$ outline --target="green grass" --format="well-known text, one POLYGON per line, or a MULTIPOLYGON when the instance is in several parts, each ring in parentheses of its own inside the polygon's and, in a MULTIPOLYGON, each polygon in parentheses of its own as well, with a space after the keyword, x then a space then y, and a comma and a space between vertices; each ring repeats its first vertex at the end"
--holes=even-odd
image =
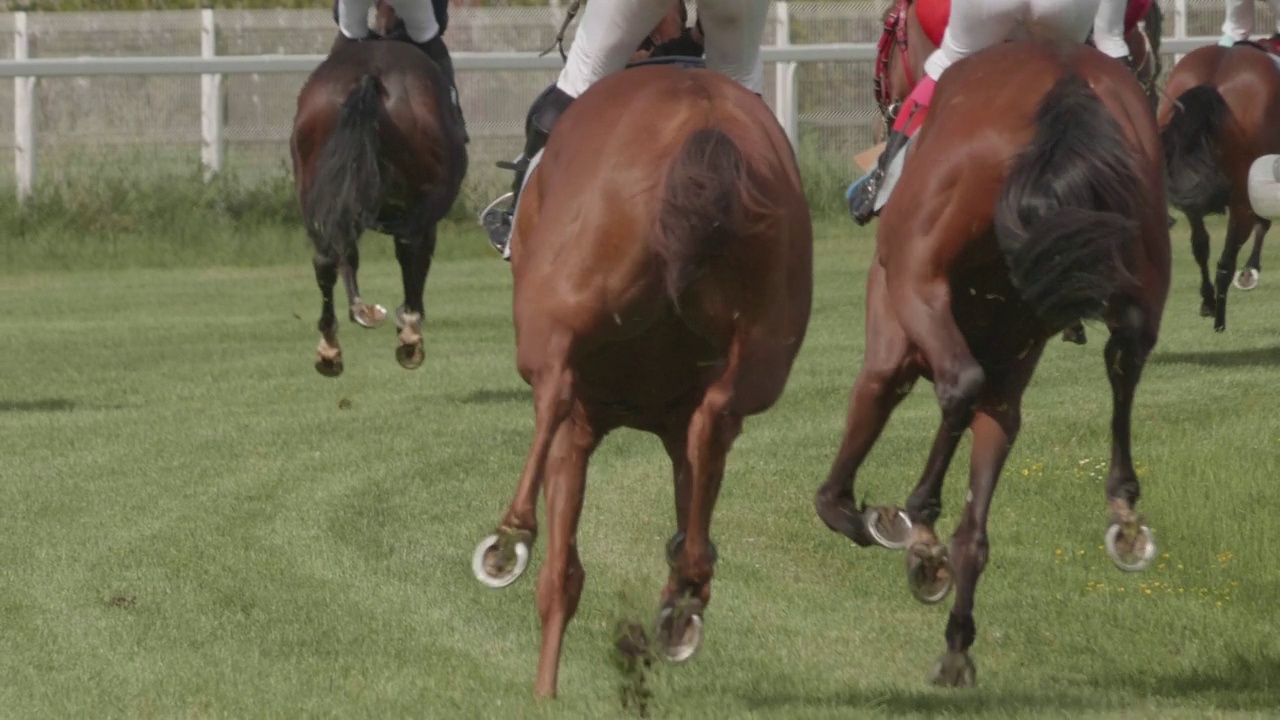
MULTIPOLYGON (((371 717, 625 717, 609 652, 612 623, 621 617, 650 618, 665 571, 662 548, 673 530, 669 467, 656 439, 626 430, 609 437, 593 460, 580 539, 588 579, 583 604, 567 635, 559 700, 546 707, 530 700, 539 636, 533 593, 542 543, 527 578, 500 592, 481 587, 469 574, 470 551, 497 521, 515 486, 533 426, 529 392, 514 371, 509 272, 471 229, 448 233, 428 285, 427 363, 408 373, 393 361, 394 332, 341 325, 348 373, 331 381, 311 369, 319 303, 302 235, 268 224, 226 239, 226 247, 255 248, 254 263, 213 246, 151 267, 126 268, 129 254, 161 244, 120 234, 119 269, 94 270, 95 246, 87 238, 52 265, 5 238, 0 327, 0 469, 0 717, 371 717)), ((1280 334, 1272 275, 1253 293, 1232 292, 1228 332, 1216 335, 1201 317, 1184 222, 1175 231, 1176 280, 1160 343, 1138 393, 1134 438, 1148 514, 1165 558, 1144 574, 1122 575, 1098 551, 1106 521, 1102 464, 1108 453, 1109 392, 1102 366, 1102 328, 1083 349, 1053 341, 1026 399, 1024 429, 995 500, 990 525, 991 559, 977 596, 977 690, 948 692, 927 687, 923 676, 941 649, 948 606, 922 606, 907 593, 901 554, 853 548, 814 517, 811 496, 834 456, 862 346, 862 286, 871 241, 846 222, 821 227, 812 325, 786 394, 773 411, 749 422, 732 455, 713 530, 721 555, 703 651, 687 665, 656 672, 651 717, 1105 716, 1186 717, 1275 714, 1280 705, 1280 575, 1273 560, 1280 541, 1280 418, 1276 411, 1280 334)), ((895 415, 863 473, 859 494, 901 503, 917 478, 938 417, 931 387, 922 382, 895 415)), ((362 276, 367 298, 391 307, 401 301, 386 239, 370 236, 362 276)), ((966 443, 950 475, 941 530, 950 533, 965 494, 966 443)))

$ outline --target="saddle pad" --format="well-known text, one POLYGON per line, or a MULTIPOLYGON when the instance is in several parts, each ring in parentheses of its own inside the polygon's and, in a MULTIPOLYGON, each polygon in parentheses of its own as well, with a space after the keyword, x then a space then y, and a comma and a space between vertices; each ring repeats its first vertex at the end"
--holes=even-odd
MULTIPOLYGON (((951 0, 914 0, 917 19, 925 33, 936 47, 940 45, 948 23, 951 4, 951 0)), ((1124 31, 1127 34, 1133 30, 1151 8, 1154 0, 1128 0, 1126 7, 1124 31)))

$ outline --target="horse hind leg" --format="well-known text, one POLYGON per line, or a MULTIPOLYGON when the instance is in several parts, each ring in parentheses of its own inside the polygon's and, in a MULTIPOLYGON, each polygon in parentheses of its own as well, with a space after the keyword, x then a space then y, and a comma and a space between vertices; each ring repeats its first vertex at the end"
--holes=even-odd
POLYGON ((1229 212, 1227 234, 1222 253, 1219 259, 1216 276, 1214 328, 1216 332, 1224 332, 1226 328, 1226 318, 1227 296, 1231 283, 1234 278, 1239 252, 1254 225, 1254 215, 1249 209, 1240 207, 1232 207, 1229 212))
MULTIPOLYGON (((701 404, 690 417, 685 445, 685 461, 677 472, 676 502, 678 531, 668 543, 666 554, 671 573, 662 591, 655 632, 658 646, 668 662, 684 662, 701 647, 703 614, 710 600, 712 578, 717 555, 715 547, 710 538, 710 524, 723 477, 728 452, 741 430, 743 418, 731 408, 739 363, 736 343, 730 354, 730 363, 724 375, 708 389, 701 404)), ((677 444, 668 442, 673 450, 677 444)))
POLYGON ((919 374, 919 368, 909 359, 909 344, 904 332, 890 311, 885 293, 883 269, 874 264, 867 285, 867 339, 864 363, 851 390, 843 439, 826 481, 818 489, 815 496, 815 512, 832 531, 845 535, 860 547, 878 545, 891 549, 906 548, 911 523, 902 509, 886 506, 857 507, 853 496, 857 472, 882 432, 894 410, 909 393, 919 374))
POLYGON ((422 365, 425 359, 424 339, 422 333, 422 324, 425 313, 424 304, 424 292, 435 246, 437 229, 433 224, 420 238, 408 238, 397 236, 395 240, 396 256, 401 269, 405 301, 396 309, 396 325, 399 330, 396 357, 401 367, 411 370, 416 369, 422 365))
POLYGON ((329 254, 317 252, 312 259, 316 278, 322 297, 322 308, 317 328, 321 334, 315 365, 316 371, 327 377, 339 377, 344 369, 341 350, 338 340, 338 329, 334 305, 333 291, 337 280, 339 260, 329 254))
POLYGON ((370 329, 376 328, 384 322, 387 316, 387 310, 380 305, 376 304, 367 305, 362 300, 358 282, 359 256, 358 246, 353 245, 340 264, 340 271, 347 294, 349 307, 349 319, 362 327, 370 329))
POLYGON ((585 419, 571 415, 560 423, 550 444, 550 453, 546 463, 547 555, 539 576, 537 586, 537 605, 542 627, 542 641, 534 692, 538 697, 551 698, 557 694, 560 657, 565 629, 577 611, 585 580, 585 572, 577 550, 576 534, 583 505, 588 460, 600 438, 585 419))
POLYGON ((1213 283, 1208 275, 1208 228, 1204 227, 1204 215, 1192 214, 1188 213, 1187 221, 1192 227, 1192 255, 1196 260, 1196 264, 1201 272, 1201 318, 1212 318, 1214 301, 1213 296, 1213 283))
POLYGON ((968 653, 977 636, 973 613, 977 583, 987 563, 989 550, 987 524, 990 506, 1002 469, 1020 429, 1020 405, 1022 396, 1043 348, 1042 342, 1018 362, 997 386, 985 390, 977 411, 970 425, 974 438, 971 458, 969 494, 959 523, 951 539, 951 562, 956 594, 945 631, 946 651, 934 664, 928 679, 933 684, 951 687, 968 687, 976 684, 976 668, 968 653))
POLYGON ((516 491, 502 520, 495 531, 477 545, 472 561, 473 573, 482 584, 495 589, 509 586, 525 572, 537 533, 536 497, 543 484, 544 473, 553 439, 572 410, 574 375, 568 364, 568 341, 556 341, 548 344, 548 363, 535 377, 533 385, 535 420, 534 435, 516 491))
POLYGON ((1262 241, 1271 226, 1271 220, 1259 218, 1255 229, 1253 250, 1244 267, 1236 276, 1233 282, 1234 286, 1243 291, 1250 291, 1257 288, 1260 277, 1260 268, 1262 245, 1262 241))
POLYGON ((1151 324, 1140 308, 1131 305, 1119 308, 1111 325, 1111 336, 1105 348, 1106 369, 1113 392, 1112 451, 1106 489, 1111 515, 1111 522, 1104 537, 1104 544, 1109 555, 1119 569, 1132 572, 1144 569, 1155 555, 1154 537, 1142 518, 1133 511, 1140 494, 1140 484, 1133 465, 1131 447, 1131 426, 1132 404, 1146 359, 1155 343, 1155 338, 1150 330, 1151 324))

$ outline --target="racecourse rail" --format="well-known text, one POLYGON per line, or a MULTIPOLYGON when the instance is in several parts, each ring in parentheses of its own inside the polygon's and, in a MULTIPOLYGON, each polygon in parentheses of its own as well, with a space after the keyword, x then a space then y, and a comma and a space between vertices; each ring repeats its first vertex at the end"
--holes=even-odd
MULTIPOLYGON (((36 175, 35 102, 39 77, 64 77, 174 75, 201 76, 202 88, 201 114, 202 160, 207 177, 222 171, 224 152, 220 98, 221 76, 228 74, 266 74, 311 72, 326 56, 321 54, 281 54, 218 56, 214 54, 212 10, 205 10, 201 56, 30 58, 26 13, 14 14, 14 60, 0 60, 0 77, 14 78, 14 156, 17 193, 21 200, 32 195, 36 175)), ((875 60, 876 43, 770 44, 762 48, 763 62, 774 63, 777 76, 775 106, 778 119, 793 142, 796 138, 797 116, 794 77, 797 63, 867 61, 875 60)), ((534 52, 455 52, 453 57, 456 70, 557 70, 564 62, 557 51, 542 54, 534 52)), ((1161 53, 1178 56, 1218 41, 1217 36, 1163 38, 1161 53)))

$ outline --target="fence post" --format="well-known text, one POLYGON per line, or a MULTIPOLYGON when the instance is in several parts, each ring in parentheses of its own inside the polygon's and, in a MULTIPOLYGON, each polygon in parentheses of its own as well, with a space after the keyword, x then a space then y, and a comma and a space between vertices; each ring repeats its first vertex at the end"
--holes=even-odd
MULTIPOLYGON (((36 168, 35 119, 35 88, 37 77, 15 77, 14 82, 14 141, 15 175, 18 197, 21 202, 27 200, 33 192, 36 168)), ((14 15, 14 33, 13 40, 15 60, 29 60, 29 36, 28 13, 24 5, 14 15)))
MULTIPOLYGON (((1187 0, 1176 0, 1175 7, 1175 28, 1174 37, 1179 40, 1187 38, 1187 17, 1188 7, 1187 0)), ((1175 64, 1183 58, 1184 54, 1179 53, 1175 55, 1175 64)))
MULTIPOLYGON (((796 144, 798 140, 798 131, 796 97, 794 80, 797 64, 793 62, 777 62, 775 66, 775 111, 779 121, 792 144, 796 144)), ((775 4, 776 21, 775 46, 780 47, 787 47, 791 46, 790 35, 790 24, 789 1, 781 0, 775 4)))
MULTIPOLYGON (((221 95, 222 76, 217 74, 202 74, 201 79, 201 125, 202 147, 201 154, 205 180, 209 181, 222 171, 224 159, 223 125, 221 95)), ((216 24, 214 10, 207 5, 201 9, 201 58, 216 58, 216 24)))

